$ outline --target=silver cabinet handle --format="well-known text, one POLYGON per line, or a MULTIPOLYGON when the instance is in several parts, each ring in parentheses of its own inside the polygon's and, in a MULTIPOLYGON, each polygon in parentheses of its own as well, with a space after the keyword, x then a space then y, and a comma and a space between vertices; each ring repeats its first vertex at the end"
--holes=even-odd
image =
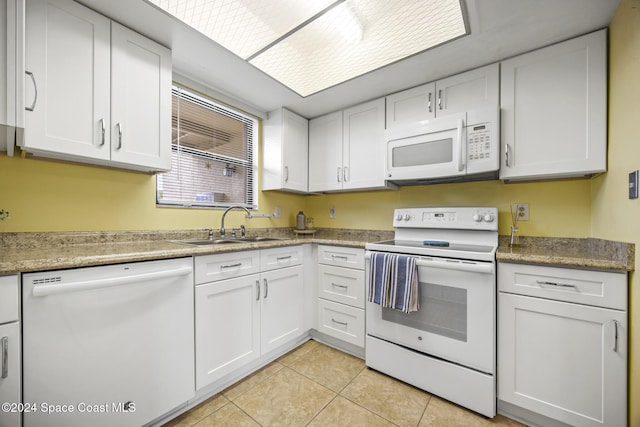
POLYGON ((614 339, 613 350, 614 352, 618 352, 618 321, 614 320, 613 319, 614 335, 614 339))
POLYGON ((430 91, 428 94, 428 112, 431 113, 432 111, 432 94, 430 91))
POLYGON ((331 254, 332 259, 337 259, 341 260, 348 261, 348 257, 346 256, 344 256, 332 254, 332 256, 331 254))
POLYGON ((2 362, 2 366, 0 378, 4 379, 8 377, 8 338, 7 336, 0 338, 2 357, 1 355, 2 362))
POLYGON ((577 286, 572 284, 566 284, 554 282, 537 280, 536 283, 539 285, 547 285, 556 287, 569 288, 573 288, 577 290, 577 286))
POLYGON ((332 281, 331 286, 344 289, 348 289, 348 287, 349 286, 340 284, 334 283, 332 281))
POLYGON ((438 106, 439 110, 442 110, 442 90, 439 90, 438 93, 438 106))
POLYGON ((118 123, 117 126, 118 144, 116 148, 116 150, 120 150, 122 147, 122 128, 120 123, 118 123))
POLYGON ((291 259, 292 257, 290 254, 289 256, 285 256, 279 257, 276 258, 277 261, 281 261, 291 259))
POLYGON ((241 263, 234 263, 236 264, 221 265, 221 268, 234 268, 239 267, 243 264, 241 263))
POLYGON ((348 322, 342 322, 337 320, 333 318, 331 318, 331 320, 332 322, 342 326, 348 326, 348 322))
POLYGON ((505 164, 507 167, 511 167, 510 148, 509 144, 505 144, 505 164))
POLYGON ((345 166, 343 168, 343 182, 345 182, 349 181, 350 177, 349 176, 349 167, 345 166))
POLYGON ((287 182, 289 181, 289 167, 287 166, 285 166, 285 176, 284 181, 287 182))
POLYGON ((100 121, 101 141, 100 146, 104 146, 105 142, 105 135, 106 131, 105 126, 105 121, 102 117, 100 120, 100 121))
POLYGON ((266 278, 264 279, 263 279, 265 291, 264 289, 264 298, 265 300, 268 296, 268 282, 266 278))
POLYGON ((27 75, 31 78, 34 88, 34 98, 31 106, 29 107, 25 107, 25 110, 33 112, 35 108, 37 100, 38 94, 37 86, 35 78, 33 73, 29 71, 25 71, 26 76, 27 75))
POLYGON ((337 182, 341 182, 341 169, 343 168, 339 167, 337 169, 337 182))
POLYGON ((259 280, 256 280, 256 293, 257 291, 256 301, 259 301, 260 299, 260 284, 259 280))

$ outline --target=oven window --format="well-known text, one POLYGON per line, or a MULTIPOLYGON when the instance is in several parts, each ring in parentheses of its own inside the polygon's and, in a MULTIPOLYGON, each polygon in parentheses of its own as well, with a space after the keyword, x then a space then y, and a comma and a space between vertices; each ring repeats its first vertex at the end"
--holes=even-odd
POLYGON ((386 308, 382 308, 382 319, 394 323, 465 342, 467 341, 467 290, 465 289, 420 282, 420 310, 407 314, 400 311, 386 308))
POLYGON ((452 161, 453 151, 453 138, 438 140, 396 147, 392 149, 392 167, 404 167, 430 165, 435 164, 448 163, 452 161))

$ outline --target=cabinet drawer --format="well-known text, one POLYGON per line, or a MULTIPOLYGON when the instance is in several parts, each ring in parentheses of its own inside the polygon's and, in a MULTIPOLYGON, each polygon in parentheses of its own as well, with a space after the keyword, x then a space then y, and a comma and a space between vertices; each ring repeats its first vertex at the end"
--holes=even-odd
POLYGON ((365 274, 363 270, 358 270, 319 264, 318 269, 319 286, 318 291, 318 297, 340 303, 346 304, 357 308, 364 309, 365 301, 365 274))
POLYGON ((302 264, 303 255, 302 246, 293 246, 289 247, 286 247, 262 250, 260 254, 260 265, 261 271, 267 271, 275 269, 293 266, 302 264))
POLYGON ((595 271, 510 263, 499 263, 497 277, 499 291, 576 303, 623 310, 627 310, 627 273, 595 271))
POLYGON ((364 270, 364 249, 333 246, 326 246, 320 245, 318 248, 318 262, 321 264, 325 264, 360 269, 364 270))
POLYGON ((194 277, 197 284, 237 277, 260 272, 260 255, 259 251, 241 251, 239 252, 228 253, 222 254, 198 256, 195 259, 194 277))
POLYGON ((318 330, 321 332, 360 347, 364 347, 365 318, 365 314, 364 310, 329 301, 322 299, 318 299, 318 330))
POLYGON ((0 277, 0 324, 18 320, 19 295, 18 276, 13 275, 11 276, 4 276, 0 277))

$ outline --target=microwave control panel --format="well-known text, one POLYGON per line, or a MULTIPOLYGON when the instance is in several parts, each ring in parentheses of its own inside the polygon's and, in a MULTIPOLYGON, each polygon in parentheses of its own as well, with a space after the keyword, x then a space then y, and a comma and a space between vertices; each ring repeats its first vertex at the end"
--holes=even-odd
POLYGON ((491 128, 486 124, 481 124, 479 125, 471 126, 467 128, 468 161, 488 159, 492 157, 491 148, 491 128))

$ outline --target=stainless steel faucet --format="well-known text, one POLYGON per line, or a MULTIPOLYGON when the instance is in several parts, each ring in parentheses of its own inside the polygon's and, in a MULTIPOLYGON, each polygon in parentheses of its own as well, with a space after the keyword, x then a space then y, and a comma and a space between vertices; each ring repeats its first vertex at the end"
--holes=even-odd
POLYGON ((225 218, 228 212, 234 209, 240 210, 244 210, 247 214, 247 218, 251 220, 252 216, 250 212, 247 208, 239 206, 231 206, 224 211, 221 220, 220 235, 221 239, 225 237, 225 231, 224 224, 225 218))

